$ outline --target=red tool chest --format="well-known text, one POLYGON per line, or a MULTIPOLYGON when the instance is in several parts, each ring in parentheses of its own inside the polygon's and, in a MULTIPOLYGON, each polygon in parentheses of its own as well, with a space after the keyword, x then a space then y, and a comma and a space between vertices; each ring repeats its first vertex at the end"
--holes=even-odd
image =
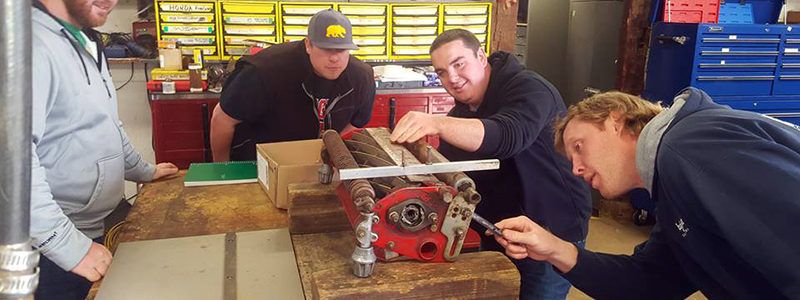
POLYGON ((663 15, 663 21, 673 23, 718 23, 719 13, 720 7, 719 0, 664 0, 663 15))
POLYGON ((213 111, 219 100, 219 94, 159 94, 151 94, 150 104, 153 127, 153 148, 157 162, 171 162, 182 169, 187 169, 191 163, 211 161, 211 156, 209 134, 210 122, 213 111))
MULTIPOLYGON (((185 93, 173 94, 152 93, 150 97, 150 102, 153 126, 153 147, 157 162, 172 162, 182 169, 188 168, 190 163, 211 161, 212 157, 210 149, 209 130, 212 113, 219 100, 219 94, 208 93, 196 94, 185 93)), ((412 111, 445 115, 455 104, 454 99, 441 88, 425 88, 417 89, 377 90, 371 120, 366 127, 393 127, 404 115, 412 111)), ((429 137, 428 142, 435 147, 439 145, 438 137, 429 137)))

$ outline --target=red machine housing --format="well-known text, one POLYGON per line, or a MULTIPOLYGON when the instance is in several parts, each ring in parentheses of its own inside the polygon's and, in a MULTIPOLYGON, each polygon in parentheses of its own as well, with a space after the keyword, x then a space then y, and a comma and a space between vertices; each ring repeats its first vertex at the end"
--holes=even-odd
MULTIPOLYGON (((428 186, 405 188, 397 190, 377 201, 373 209, 378 221, 373 223, 372 232, 378 235, 378 239, 371 244, 375 249, 375 255, 382 261, 391 261, 396 259, 385 257, 386 249, 398 254, 415 260, 429 262, 449 262, 444 257, 448 240, 446 236, 440 232, 445 215, 448 211, 449 204, 444 201, 442 193, 449 193, 455 197, 457 193, 456 189, 440 182, 430 182, 428 186), (410 199, 416 199, 427 205, 439 217, 434 222, 425 228, 412 232, 390 222, 389 209, 410 199), (430 225, 436 226, 439 230, 431 230, 430 225)), ((361 215, 355 204, 345 184, 341 183, 337 188, 337 193, 347 214, 351 226, 355 228, 361 215)), ((478 233, 469 228, 461 249, 461 253, 478 251, 480 244, 480 237, 478 233)), ((344 135, 343 139, 349 139, 352 135, 349 133, 344 135)))

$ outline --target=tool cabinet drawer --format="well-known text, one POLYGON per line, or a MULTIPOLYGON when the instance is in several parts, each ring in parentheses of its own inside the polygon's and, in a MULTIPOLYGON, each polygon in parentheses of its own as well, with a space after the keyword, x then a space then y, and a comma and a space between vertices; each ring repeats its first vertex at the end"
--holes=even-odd
POLYGON ((742 72, 737 74, 733 74, 725 72, 705 72, 695 77, 693 85, 703 90, 710 95, 730 96, 743 95, 767 95, 771 94, 773 81, 775 78, 774 72, 742 72))

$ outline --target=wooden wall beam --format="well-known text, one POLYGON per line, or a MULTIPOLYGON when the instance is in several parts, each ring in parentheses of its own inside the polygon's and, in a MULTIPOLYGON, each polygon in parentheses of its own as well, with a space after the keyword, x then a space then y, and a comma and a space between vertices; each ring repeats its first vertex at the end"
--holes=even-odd
POLYGON ((617 72, 615 88, 620 91, 636 95, 640 95, 644 88, 644 79, 646 67, 646 60, 649 47, 649 40, 651 28, 649 21, 649 15, 651 8, 652 1, 648 0, 625 0, 625 5, 623 19, 623 23, 620 30, 620 35, 618 59, 617 72))
POLYGON ((491 41, 490 48, 491 52, 500 51, 511 53, 515 53, 517 15, 519 5, 518 1, 506 0, 511 2, 508 8, 505 7, 505 3, 500 1, 494 2, 492 8, 491 41))

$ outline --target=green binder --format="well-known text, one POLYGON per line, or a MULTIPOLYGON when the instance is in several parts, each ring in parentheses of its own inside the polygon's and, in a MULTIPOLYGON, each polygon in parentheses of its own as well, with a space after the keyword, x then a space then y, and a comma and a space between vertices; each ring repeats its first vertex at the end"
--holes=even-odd
POLYGON ((252 183, 257 182, 257 166, 255 161, 237 161, 235 162, 205 163, 192 163, 184 180, 184 186, 188 187, 195 186, 226 185, 229 184, 252 183))

